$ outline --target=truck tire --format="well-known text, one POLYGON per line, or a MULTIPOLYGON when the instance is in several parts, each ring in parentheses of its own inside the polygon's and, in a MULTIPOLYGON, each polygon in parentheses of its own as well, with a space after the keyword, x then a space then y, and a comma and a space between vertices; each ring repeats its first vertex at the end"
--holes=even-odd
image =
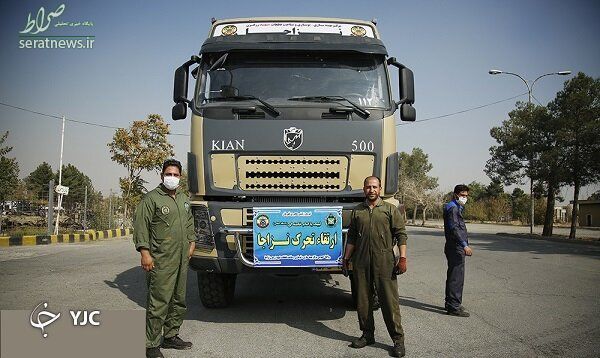
POLYGON ((354 282, 352 273, 349 273, 348 277, 350 280, 351 293, 351 297, 352 301, 351 302, 352 306, 351 307, 355 309, 356 309, 357 305, 357 294, 354 282))
POLYGON ((234 297, 236 277, 236 274, 223 274, 217 273, 197 272, 198 282, 199 294, 202 305, 207 308, 224 308, 229 306, 232 302, 234 297))

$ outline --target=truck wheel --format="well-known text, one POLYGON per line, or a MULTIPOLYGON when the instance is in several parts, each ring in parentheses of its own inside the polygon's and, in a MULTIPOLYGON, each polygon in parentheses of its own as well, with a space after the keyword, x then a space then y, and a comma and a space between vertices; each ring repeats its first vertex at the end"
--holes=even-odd
POLYGON ((348 279, 349 277, 350 281, 351 291, 352 304, 352 308, 354 308, 354 310, 357 306, 357 294, 354 282, 352 273, 349 273, 348 279))
POLYGON ((235 290, 236 274, 221 274, 217 273, 197 272, 200 301, 205 308, 221 308, 228 307, 233 300, 235 290))

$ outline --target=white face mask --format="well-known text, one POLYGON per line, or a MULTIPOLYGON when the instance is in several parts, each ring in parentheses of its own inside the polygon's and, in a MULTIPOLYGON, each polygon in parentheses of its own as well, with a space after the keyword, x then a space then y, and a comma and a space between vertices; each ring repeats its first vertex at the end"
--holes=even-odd
POLYGON ((459 197, 458 200, 459 203, 464 206, 467 202, 467 197, 459 197))
POLYGON ((169 190, 175 190, 179 185, 180 179, 179 177, 171 176, 165 176, 163 179, 163 183, 165 187, 169 190))

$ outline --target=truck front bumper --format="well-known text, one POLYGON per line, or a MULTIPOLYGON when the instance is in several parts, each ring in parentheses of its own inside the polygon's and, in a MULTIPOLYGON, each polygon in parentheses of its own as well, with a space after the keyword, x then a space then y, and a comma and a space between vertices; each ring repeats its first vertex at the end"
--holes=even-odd
MULTIPOLYGON (((219 237, 229 235, 233 235, 234 237, 236 248, 234 257, 220 257, 216 254, 217 250, 208 251, 196 250, 190 261, 190 267, 196 271, 237 274, 240 273, 256 273, 289 274, 328 273, 341 273, 341 268, 290 268, 286 267, 282 268, 274 267, 255 267, 252 261, 244 254, 241 241, 245 235, 252 235, 252 228, 223 228, 217 234, 215 240, 219 237)), ((347 233, 348 229, 342 229, 344 235, 347 233)))

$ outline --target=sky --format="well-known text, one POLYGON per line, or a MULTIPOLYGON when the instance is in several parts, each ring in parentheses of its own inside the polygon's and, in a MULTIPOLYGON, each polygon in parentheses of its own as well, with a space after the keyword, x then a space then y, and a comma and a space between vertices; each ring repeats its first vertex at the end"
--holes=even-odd
MULTIPOLYGON (((150 112, 162 115, 176 134, 169 137, 177 157, 184 162, 189 148, 190 119, 174 122, 171 118, 173 75, 175 68, 197 53, 208 33, 211 18, 282 16, 308 16, 350 18, 366 20, 376 19, 378 28, 389 54, 413 70, 415 79, 417 119, 421 120, 458 112, 521 95, 517 98, 447 117, 408 124, 397 119, 397 150, 409 152, 415 147, 423 148, 433 166, 431 175, 439 178, 440 190, 449 192, 455 184, 476 181, 486 184, 490 181, 483 171, 489 156, 489 147, 495 144, 489 133, 492 127, 501 125, 518 100, 527 101, 526 86, 515 76, 487 74, 493 68, 517 73, 529 80, 546 73, 567 70, 600 78, 600 1, 513 0, 495 1, 317 1, 313 0, 295 1, 100 1, 36 0, 32 1, 4 1, 0 3, 0 103, 110 127, 128 127, 132 121, 145 119, 150 112), (52 23, 81 23, 69 28, 48 27, 46 35, 96 36, 92 49, 19 49, 19 32, 26 28, 29 12, 34 19, 42 6, 46 15, 57 10, 62 3, 65 9, 52 23), (94 26, 80 25, 87 21, 94 26)), ((45 160, 57 171, 59 165, 61 120, 0 105, 0 132, 10 131, 6 144, 14 147, 10 155, 19 161, 21 179, 26 176, 45 160)), ((90 177, 96 190, 118 192, 118 177, 126 175, 125 169, 111 161, 107 145, 114 133, 114 129, 68 121, 65 129, 63 163, 71 163, 90 177)), ((534 97, 543 105, 552 100, 570 76, 548 76, 537 82, 533 90, 534 97)), ((581 197, 585 198, 600 188, 595 185, 582 189, 581 197)), ((151 188, 160 181, 156 174, 145 174, 151 188)), ((570 187, 561 192, 568 200, 574 193, 570 187)))

